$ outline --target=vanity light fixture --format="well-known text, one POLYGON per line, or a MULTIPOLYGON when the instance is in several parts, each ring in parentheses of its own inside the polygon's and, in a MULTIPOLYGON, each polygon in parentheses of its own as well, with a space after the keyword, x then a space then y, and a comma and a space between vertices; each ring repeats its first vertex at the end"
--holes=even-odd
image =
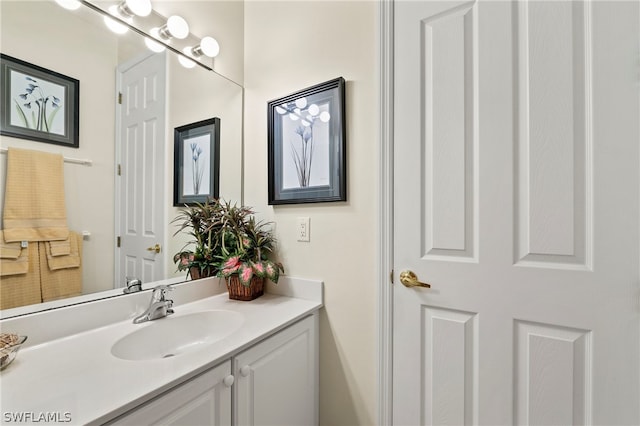
POLYGON ((81 5, 80 1, 76 0, 55 0, 57 4, 64 8, 68 10, 77 10, 81 5))
POLYGON ((177 15, 173 15, 168 18, 166 24, 161 27, 157 29, 160 39, 168 41, 172 38, 182 39, 186 38, 189 34, 189 28, 188 24, 185 19, 177 15))
POLYGON ((204 36, 201 40, 200 44, 192 48, 188 46, 191 56, 198 58, 204 55, 213 58, 217 56, 220 52, 220 48, 219 44, 215 38, 208 36, 204 36))

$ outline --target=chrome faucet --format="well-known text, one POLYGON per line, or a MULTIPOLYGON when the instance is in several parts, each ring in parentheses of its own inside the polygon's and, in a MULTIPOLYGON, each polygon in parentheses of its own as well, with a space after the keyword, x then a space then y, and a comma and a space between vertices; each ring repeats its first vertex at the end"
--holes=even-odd
POLYGON ((127 277, 126 280, 126 286, 123 290, 123 293, 128 294, 137 292, 142 291, 142 283, 140 279, 127 277))
POLYGON ((168 285, 160 285, 152 289, 152 296, 150 304, 146 311, 133 319, 133 323, 137 324, 153 320, 167 316, 174 313, 173 307, 173 300, 166 299, 166 293, 173 289, 168 285))

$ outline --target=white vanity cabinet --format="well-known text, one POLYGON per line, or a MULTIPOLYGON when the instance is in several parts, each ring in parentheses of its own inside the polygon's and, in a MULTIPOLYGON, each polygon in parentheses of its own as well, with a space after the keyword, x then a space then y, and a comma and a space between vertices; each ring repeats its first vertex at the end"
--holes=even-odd
POLYGON ((231 409, 233 377, 231 373, 231 362, 227 361, 174 388, 108 423, 110 425, 129 425, 133 426, 148 425, 204 425, 225 426, 231 424, 231 409))
POLYGON ((317 314, 302 320, 244 351, 233 358, 233 373, 236 380, 233 387, 234 397, 234 414, 235 424, 239 426, 278 425, 304 426, 318 424, 318 331, 317 314))
POLYGON ((165 393, 108 423, 115 425, 232 425, 244 426, 253 425, 290 425, 301 426, 318 424, 318 319, 315 313, 262 340, 219 365, 171 389, 165 393))

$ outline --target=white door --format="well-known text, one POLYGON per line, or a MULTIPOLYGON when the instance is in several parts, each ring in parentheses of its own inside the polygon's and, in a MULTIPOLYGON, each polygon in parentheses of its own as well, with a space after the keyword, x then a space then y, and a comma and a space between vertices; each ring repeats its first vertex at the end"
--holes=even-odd
POLYGON ((394 164, 393 417, 395 425, 640 424, 639 145, 639 3, 635 1, 478 1, 396 1, 394 13, 394 164), (432 288, 408 288, 400 284, 400 273, 409 270, 432 288))
POLYGON ((119 68, 120 91, 122 95, 119 117, 119 138, 116 151, 119 173, 116 179, 116 231, 120 241, 120 247, 116 249, 116 288, 126 284, 126 277, 141 279, 143 283, 155 281, 164 278, 165 258, 162 247, 167 226, 164 213, 165 199, 164 181, 165 167, 166 54, 154 54, 119 68))

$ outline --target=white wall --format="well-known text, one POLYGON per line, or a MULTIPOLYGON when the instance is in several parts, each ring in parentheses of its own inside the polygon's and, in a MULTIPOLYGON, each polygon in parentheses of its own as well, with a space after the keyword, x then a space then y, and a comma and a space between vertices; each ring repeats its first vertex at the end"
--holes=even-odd
POLYGON ((320 328, 320 423, 324 425, 371 425, 376 423, 376 359, 375 324, 376 275, 377 150, 376 3, 371 1, 265 1, 247 0, 245 8, 245 204, 254 207, 261 217, 275 221, 281 259, 289 275, 324 280, 326 308, 322 312, 320 328), (267 101, 339 76, 345 77, 346 83, 348 186, 348 202, 308 204, 272 207, 267 205, 267 101), (296 242, 295 221, 298 216, 310 216, 311 243, 296 242))

